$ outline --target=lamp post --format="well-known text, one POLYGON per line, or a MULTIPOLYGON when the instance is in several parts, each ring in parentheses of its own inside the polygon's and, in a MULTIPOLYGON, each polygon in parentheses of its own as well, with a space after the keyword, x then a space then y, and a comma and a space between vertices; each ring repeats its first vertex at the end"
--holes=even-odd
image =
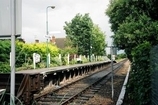
POLYGON ((91 58, 92 50, 92 42, 91 38, 92 36, 90 34, 89 43, 89 62, 91 62, 91 58))
POLYGON ((56 7, 54 6, 47 6, 46 11, 46 33, 47 41, 46 54, 47 54, 46 58, 46 62, 47 68, 49 67, 49 63, 48 54, 48 33, 49 35, 48 28, 48 8, 50 8, 54 9, 56 7))

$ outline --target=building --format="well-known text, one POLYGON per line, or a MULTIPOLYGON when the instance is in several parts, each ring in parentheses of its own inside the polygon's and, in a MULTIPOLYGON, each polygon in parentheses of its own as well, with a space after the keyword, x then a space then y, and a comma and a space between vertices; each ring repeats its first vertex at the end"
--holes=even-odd
POLYGON ((52 36, 51 40, 50 41, 51 43, 56 45, 57 47, 62 49, 65 48, 66 44, 66 38, 55 38, 55 36, 52 36))

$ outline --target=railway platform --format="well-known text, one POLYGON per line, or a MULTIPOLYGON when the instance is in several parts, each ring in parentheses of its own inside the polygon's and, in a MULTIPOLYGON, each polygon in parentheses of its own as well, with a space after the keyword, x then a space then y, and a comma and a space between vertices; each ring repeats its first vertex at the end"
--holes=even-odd
POLYGON ((0 95, 2 95, 6 90, 7 89, 0 89, 0 95))
MULTIPOLYGON (((85 75, 91 72, 99 70, 104 68, 109 64, 112 62, 108 60, 109 61, 92 62, 83 64, 79 64, 63 66, 49 68, 39 69, 27 70, 17 71, 15 74, 15 92, 16 98, 20 99, 25 105, 29 105, 32 100, 33 100, 34 96, 34 94, 38 94, 40 92, 44 89, 51 86, 60 86, 62 82, 63 83, 66 82, 66 81, 75 79, 77 77, 85 75)), ((6 93, 9 93, 10 89, 10 74, 8 73, 2 74, 1 72, 0 77, 0 89, 6 89, 6 93)), ((8 100, 9 96, 5 96, 3 100, 8 100)))

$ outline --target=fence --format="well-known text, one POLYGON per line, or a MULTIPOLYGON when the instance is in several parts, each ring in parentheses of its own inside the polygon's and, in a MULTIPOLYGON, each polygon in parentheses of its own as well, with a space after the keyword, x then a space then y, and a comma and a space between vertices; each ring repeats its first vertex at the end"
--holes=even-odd
POLYGON ((152 105, 158 105, 158 45, 156 46, 151 50, 150 59, 151 62, 150 63, 152 69, 151 80, 152 80, 151 83, 151 93, 152 91, 151 99, 152 105))

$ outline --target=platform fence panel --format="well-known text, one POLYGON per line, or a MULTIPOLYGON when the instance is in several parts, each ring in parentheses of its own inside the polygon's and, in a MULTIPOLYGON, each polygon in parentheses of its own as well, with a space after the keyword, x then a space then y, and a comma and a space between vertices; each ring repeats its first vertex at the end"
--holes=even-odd
POLYGON ((158 103, 158 45, 156 46, 151 49, 150 58, 150 65, 152 70, 151 77, 151 90, 152 94, 151 95, 151 99, 152 105, 157 105, 158 103))

